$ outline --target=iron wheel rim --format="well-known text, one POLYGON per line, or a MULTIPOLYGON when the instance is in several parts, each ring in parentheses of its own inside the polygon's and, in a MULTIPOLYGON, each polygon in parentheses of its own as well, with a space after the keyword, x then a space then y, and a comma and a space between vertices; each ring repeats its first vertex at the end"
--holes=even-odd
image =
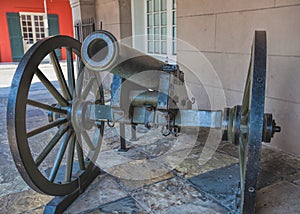
MULTIPOLYGON (((68 183, 60 184, 52 182, 45 177, 40 171, 36 165, 35 161, 32 156, 28 143, 26 127, 26 114, 27 98, 32 79, 36 71, 31 68, 37 68, 46 55, 61 47, 71 48, 71 54, 75 53, 79 58, 81 57, 80 53, 81 43, 73 38, 65 36, 56 36, 41 40, 32 46, 28 52, 24 56, 21 60, 13 78, 8 100, 7 119, 7 125, 8 137, 12 155, 18 170, 27 184, 36 191, 42 193, 50 195, 66 195, 71 193, 78 189, 80 185, 79 181, 82 182, 88 178, 91 171, 95 169, 94 165, 91 160, 90 162, 80 176, 76 179, 68 183)), ((98 146, 93 159, 97 158, 100 147, 98 146)), ((103 125, 101 125, 101 129, 100 133, 103 134, 103 125)), ((70 140, 66 143, 69 144, 70 140)))

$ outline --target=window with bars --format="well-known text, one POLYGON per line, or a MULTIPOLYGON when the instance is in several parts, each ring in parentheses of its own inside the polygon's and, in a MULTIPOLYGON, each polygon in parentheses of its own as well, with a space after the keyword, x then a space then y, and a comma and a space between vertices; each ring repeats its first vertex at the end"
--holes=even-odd
POLYGON ((26 44, 32 44, 44 38, 45 38, 45 31, 44 18, 44 14, 38 14, 24 13, 20 13, 21 29, 22 29, 23 39, 26 44))
POLYGON ((147 45, 146 43, 148 53, 158 55, 165 55, 167 56, 176 55, 176 0, 146 0, 146 23, 147 45))

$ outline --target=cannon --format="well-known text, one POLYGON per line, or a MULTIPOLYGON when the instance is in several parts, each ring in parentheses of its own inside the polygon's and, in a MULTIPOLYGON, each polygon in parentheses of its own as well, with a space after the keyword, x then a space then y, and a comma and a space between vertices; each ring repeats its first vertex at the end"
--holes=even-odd
POLYGON ((102 30, 90 34, 82 44, 75 39, 65 36, 54 36, 39 41, 31 47, 21 60, 13 78, 8 101, 7 114, 7 128, 9 142, 14 161, 22 177, 31 188, 38 192, 55 196, 68 196, 70 201, 74 200, 88 185, 99 172, 99 168, 94 165, 100 150, 105 124, 109 126, 119 124, 120 132, 121 150, 126 152, 125 123, 132 126, 132 137, 134 141, 136 126, 141 124, 150 129, 160 127, 162 136, 179 134, 183 128, 196 127, 203 127, 222 131, 222 140, 230 142, 238 147, 240 164, 240 191, 237 197, 236 213, 254 213, 255 208, 256 186, 259 169, 260 153, 262 142, 270 142, 275 132, 280 131, 271 114, 264 113, 266 68, 266 31, 255 31, 248 74, 242 104, 233 107, 220 110, 206 110, 192 109, 193 99, 189 98, 185 85, 184 73, 180 70, 179 66, 166 63, 133 49, 119 42, 111 33, 102 30), (111 99, 109 104, 105 102, 101 76, 103 70, 114 74, 111 89, 111 99), (50 76, 43 69, 43 62, 49 58, 51 59, 55 76, 50 76), (37 79, 51 98, 45 99, 35 90, 37 79), (63 52, 66 56, 66 72, 64 72, 58 57, 63 52), (39 119, 36 115, 42 111, 47 111, 47 119, 39 119), (51 157, 55 162, 50 162, 51 157))

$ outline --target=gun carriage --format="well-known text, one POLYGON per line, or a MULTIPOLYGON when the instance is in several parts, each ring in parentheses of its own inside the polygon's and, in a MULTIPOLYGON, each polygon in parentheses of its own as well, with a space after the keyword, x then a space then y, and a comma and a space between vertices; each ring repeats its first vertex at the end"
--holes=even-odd
POLYGON ((148 128, 163 127, 161 132, 165 136, 172 134, 177 135, 183 127, 203 127, 222 130, 224 141, 228 141, 238 146, 240 165, 240 193, 237 199, 237 212, 246 213, 253 213, 255 208, 256 183, 259 170, 260 153, 262 142, 270 142, 275 132, 281 131, 273 119, 272 114, 264 113, 266 69, 266 31, 256 31, 253 42, 249 69, 242 104, 234 107, 221 110, 195 110, 191 108, 194 100, 190 100, 185 86, 184 74, 177 65, 170 65, 132 49, 118 42, 112 34, 106 31, 98 31, 88 36, 82 45, 78 40, 65 36, 54 36, 37 42, 24 56, 20 62, 13 79, 9 96, 7 114, 7 127, 10 146, 15 163, 20 173, 29 186, 38 192, 57 196, 74 195, 73 199, 87 186, 99 171, 94 164, 100 149, 105 123, 111 126, 116 123, 120 124, 121 149, 126 151, 125 132, 125 123, 132 126, 132 138, 135 138, 136 125, 143 124, 148 128), (48 111, 48 122, 32 130, 28 124, 26 109, 32 107, 48 111), (29 90, 34 84, 34 78, 38 79, 54 98, 55 102, 47 104, 30 96, 29 90), (105 104, 101 76, 101 71, 107 71, 114 74, 111 89, 111 99, 110 104, 105 104), (30 145, 30 140, 53 128, 55 132, 37 155, 30 145), (45 56, 50 56, 57 79, 57 87, 53 84, 40 68, 45 56), (61 48, 65 49, 67 60, 67 74, 63 74, 57 53, 61 48), (58 148, 51 168, 45 171, 41 167, 54 147, 58 148), (89 99, 89 92, 96 89, 93 97, 89 99), (61 180, 58 175, 62 170, 65 174, 61 180), (88 135, 91 129, 94 133, 92 140, 88 135), (83 84, 87 75, 89 81, 83 84), (77 63, 72 63, 75 58, 77 63), (83 152, 86 147, 88 152, 83 152))

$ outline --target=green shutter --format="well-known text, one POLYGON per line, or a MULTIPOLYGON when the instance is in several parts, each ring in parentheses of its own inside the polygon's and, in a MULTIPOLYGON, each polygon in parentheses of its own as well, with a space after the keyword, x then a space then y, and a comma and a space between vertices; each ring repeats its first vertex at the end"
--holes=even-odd
POLYGON ((7 13, 7 20, 9 32, 11 49, 12 53, 12 57, 13 61, 20 61, 24 54, 23 42, 22 38, 22 34, 21 30, 19 13, 7 13))
MULTIPOLYGON (((58 15, 54 14, 48 14, 48 22, 49 32, 49 36, 57 35, 61 34, 59 32, 58 15)), ((56 53, 58 57, 58 59, 61 59, 61 51, 57 50, 56 49, 56 53)))
POLYGON ((59 28, 58 19, 58 15, 54 14, 48 14, 48 22, 49 32, 49 36, 58 35, 59 35, 59 28))

